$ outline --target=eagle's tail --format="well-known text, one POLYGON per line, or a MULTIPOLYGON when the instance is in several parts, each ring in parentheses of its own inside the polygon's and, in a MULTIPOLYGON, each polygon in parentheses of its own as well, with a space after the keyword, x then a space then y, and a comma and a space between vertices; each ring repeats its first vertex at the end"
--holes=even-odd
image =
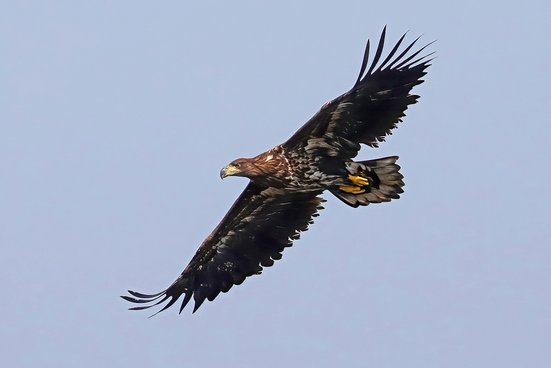
POLYGON ((387 202, 393 199, 399 198, 399 194, 403 192, 404 181, 402 181, 403 177, 399 172, 400 166, 396 163, 398 156, 392 156, 378 159, 356 162, 349 162, 347 165, 349 185, 343 185, 330 190, 334 195, 345 203, 353 207, 375 203, 387 202))

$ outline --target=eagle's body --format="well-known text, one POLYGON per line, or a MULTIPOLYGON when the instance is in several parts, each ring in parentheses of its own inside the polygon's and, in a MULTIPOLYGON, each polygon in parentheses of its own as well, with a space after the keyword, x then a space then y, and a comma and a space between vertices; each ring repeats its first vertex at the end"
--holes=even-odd
POLYGON ((297 151, 286 149, 283 145, 279 145, 251 159, 237 159, 221 171, 221 177, 232 175, 235 176, 246 176, 256 183, 271 187, 282 189, 288 192, 302 192, 312 190, 323 190, 340 183, 344 183, 342 175, 322 170, 323 162, 316 157, 308 154, 306 150, 302 149, 297 151))
POLYGON ((184 295, 180 312, 193 296, 195 302, 194 311, 207 299, 212 301, 220 292, 226 292, 234 285, 242 283, 246 277, 261 273, 263 267, 271 266, 281 255, 284 248, 291 246, 301 231, 305 231, 325 201, 320 195, 327 190, 345 203, 353 207, 399 199, 403 184, 396 156, 357 162, 353 160, 363 144, 376 148, 401 120, 407 107, 417 101, 418 96, 409 94, 412 88, 421 82, 429 63, 426 55, 415 59, 424 48, 407 55, 417 40, 396 55, 405 35, 397 43, 382 62, 378 65, 383 49, 385 34, 383 30, 374 58, 368 69, 369 41, 357 81, 351 90, 328 103, 287 141, 253 158, 242 158, 233 161, 220 172, 220 176, 242 176, 251 179, 249 184, 220 223, 204 241, 184 271, 170 287, 158 294, 148 295, 130 291, 131 296, 123 296, 128 301, 147 304, 130 309, 143 309, 168 301, 161 311, 169 307, 184 295))

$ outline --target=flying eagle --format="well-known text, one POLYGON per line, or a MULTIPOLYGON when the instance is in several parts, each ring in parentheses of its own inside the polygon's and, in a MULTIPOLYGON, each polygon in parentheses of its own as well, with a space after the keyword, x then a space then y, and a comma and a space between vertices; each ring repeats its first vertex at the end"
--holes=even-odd
POLYGON ((416 103, 419 96, 410 94, 413 87, 421 83, 431 60, 430 54, 420 55, 428 45, 416 50, 412 50, 419 37, 400 51, 405 33, 381 62, 386 31, 386 26, 382 33, 372 61, 368 66, 370 45, 368 40, 359 75, 352 89, 328 103, 303 126, 285 142, 253 158, 238 158, 221 170, 220 177, 239 176, 250 178, 250 182, 214 231, 206 238, 179 277, 165 290, 151 295, 130 291, 130 296, 122 296, 126 301, 141 304, 129 309, 142 310, 167 302, 158 313, 170 307, 183 295, 180 313, 193 296, 195 312, 207 298, 211 302, 222 292, 228 292, 232 286, 241 284, 247 277, 258 274, 282 257, 283 250, 299 238, 300 232, 306 231, 325 201, 320 195, 327 190, 349 206, 356 207, 398 199, 404 185, 395 156, 363 161, 353 161, 363 144, 376 148, 403 118, 409 105, 416 103))

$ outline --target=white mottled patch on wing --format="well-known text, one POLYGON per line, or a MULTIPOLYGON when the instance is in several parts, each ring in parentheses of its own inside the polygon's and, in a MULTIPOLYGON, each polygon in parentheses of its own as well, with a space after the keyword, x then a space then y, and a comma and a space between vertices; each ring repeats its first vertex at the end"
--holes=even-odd
POLYGON ((393 91, 390 89, 386 89, 388 90, 382 90, 376 93, 376 95, 380 96, 384 96, 389 94, 393 91))
POLYGON ((261 195, 265 196, 266 197, 273 197, 281 195, 285 193, 286 192, 282 189, 271 187, 265 188, 267 189, 262 190, 261 195))
POLYGON ((339 120, 342 116, 343 112, 345 112, 352 103, 350 102, 341 102, 331 114, 331 126, 334 126, 337 120, 339 120))
POLYGON ((305 151, 309 153, 315 150, 323 149, 330 156, 335 156, 338 154, 338 150, 326 140, 332 137, 332 133, 327 133, 325 137, 308 139, 307 144, 305 147, 305 151))

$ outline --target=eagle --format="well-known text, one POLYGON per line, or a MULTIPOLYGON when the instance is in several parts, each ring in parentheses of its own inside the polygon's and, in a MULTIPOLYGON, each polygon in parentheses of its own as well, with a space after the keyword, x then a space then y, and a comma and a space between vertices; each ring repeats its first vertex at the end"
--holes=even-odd
POLYGON ((402 48, 406 33, 402 36, 382 60, 386 31, 384 27, 372 59, 369 63, 370 43, 368 39, 357 81, 349 91, 322 106, 320 110, 285 142, 253 158, 238 158, 220 170, 220 177, 237 176, 249 178, 249 183, 219 224, 203 242, 178 278, 167 289, 155 294, 145 294, 129 290, 129 295, 122 296, 124 300, 138 304, 130 310, 141 310, 165 303, 156 314, 169 308, 183 296, 179 313, 194 298, 193 314, 207 300, 212 301, 222 292, 227 292, 235 285, 239 285, 249 276, 260 274, 264 267, 269 267, 282 257, 283 250, 293 244, 319 214, 324 200, 321 195, 327 191, 349 206, 356 207, 398 199, 404 185, 397 156, 361 161, 353 161, 363 144, 376 149, 404 117, 408 106, 416 103, 419 96, 410 93, 414 86, 421 84, 432 59, 432 53, 422 54, 429 44, 414 50, 419 37, 402 48))

